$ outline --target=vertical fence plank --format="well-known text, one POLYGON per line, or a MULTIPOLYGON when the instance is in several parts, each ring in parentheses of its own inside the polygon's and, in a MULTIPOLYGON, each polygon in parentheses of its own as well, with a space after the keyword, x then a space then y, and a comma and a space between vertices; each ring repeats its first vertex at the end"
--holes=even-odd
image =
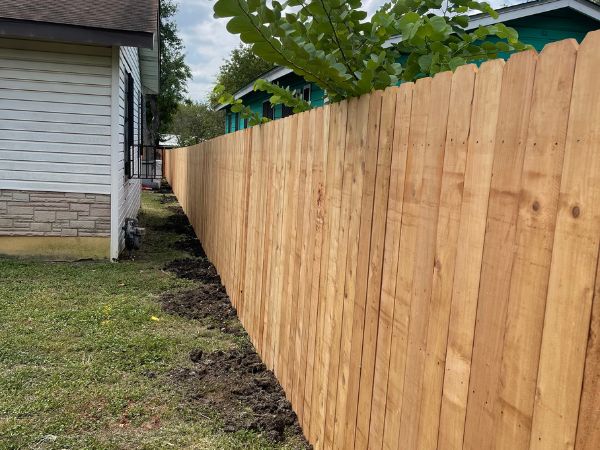
POLYGON ((483 64, 477 73, 473 103, 471 128, 465 177, 459 234, 465 237, 459 243, 457 251, 450 320, 439 434, 439 447, 453 449, 462 447, 470 371, 470 366, 484 237, 498 114, 504 61, 495 60, 483 64))
POLYGON ((306 331, 308 326, 307 319, 307 307, 310 301, 307 297, 310 290, 308 274, 312 272, 307 268, 312 260, 309 256, 312 252, 314 241, 310 239, 312 210, 311 194, 312 184, 312 164, 313 156, 310 151, 314 134, 314 111, 311 111, 305 119, 302 145, 303 157, 301 173, 302 189, 299 195, 303 196, 303 207, 300 213, 302 217, 302 226, 300 230, 299 249, 299 278, 297 302, 298 306, 296 318, 297 322, 296 343, 295 347, 296 353, 295 361, 296 367, 294 374, 294 387, 296 398, 296 410, 300 424, 303 424, 304 400, 304 383, 306 372, 306 331))
POLYGON ((375 363, 368 445, 370 449, 379 450, 383 447, 383 438, 387 391, 391 349, 392 327, 394 312, 394 300, 398 265, 401 223, 408 143, 413 87, 413 83, 406 83, 399 87, 395 99, 396 103, 390 172, 390 183, 387 209, 385 242, 384 247, 380 308, 378 320, 377 351, 375 357, 375 363))
POLYGON ((483 252, 473 349, 465 430, 464 447, 470 449, 490 448, 492 442, 494 422, 493 414, 498 387, 510 281, 515 249, 515 239, 522 171, 528 130, 531 100, 537 55, 534 51, 526 51, 512 56, 504 67, 495 149, 483 252))
POLYGON ((339 246, 339 232, 341 213, 345 148, 347 109, 347 102, 331 105, 329 124, 329 135, 326 184, 326 219, 324 232, 326 237, 323 249, 325 267, 321 270, 320 279, 320 297, 324 303, 319 326, 322 331, 321 348, 316 351, 319 358, 320 374, 318 375, 317 410, 314 427, 319 427, 315 432, 314 447, 318 450, 325 448, 325 424, 327 420, 326 414, 329 380, 329 370, 331 358, 334 353, 333 345, 334 313, 336 296, 335 287, 337 264, 337 254, 339 246))
POLYGON ((397 449, 399 437, 403 397, 404 378, 409 315, 415 257, 417 252, 418 214, 419 207, 417 196, 423 173, 427 124, 431 97, 431 79, 427 78, 416 82, 412 102, 405 182, 399 248, 399 258, 396 282, 395 298, 391 345, 392 350, 389 370, 384 430, 383 449, 392 450, 397 449))
POLYGON ((356 449, 367 449, 368 444, 371 407, 372 402, 378 326, 385 240, 392 154, 397 92, 399 88, 388 88, 383 94, 378 142, 378 147, 373 210, 373 222, 371 228, 371 248, 368 269, 367 290, 364 316, 364 333, 361 352, 362 356, 360 367, 360 379, 358 399, 358 410, 355 445, 356 449))
POLYGON ((453 278, 459 227, 461 206, 471 118, 471 110, 476 69, 473 65, 459 67, 453 75, 448 116, 439 210, 435 254, 436 258, 433 267, 433 280, 423 373, 423 390, 420 410, 417 442, 416 446, 420 449, 436 449, 437 441, 447 339, 453 278))
POLYGON ((324 197, 325 169, 327 162, 327 149, 329 129, 329 110, 326 114, 324 109, 316 109, 315 114, 314 142, 312 150, 314 155, 313 168, 313 175, 311 198, 311 206, 313 213, 311 225, 313 244, 311 271, 308 275, 311 281, 311 288, 308 293, 309 303, 307 318, 308 327, 307 338, 305 387, 304 394, 306 433, 310 440, 314 442, 314 433, 311 428, 313 412, 312 397, 315 366, 315 352, 317 333, 317 327, 319 307, 319 286, 323 239, 324 211, 324 197))
POLYGON ((596 276, 596 284, 594 294, 591 317, 591 323, 588 340, 584 375, 575 446, 576 450, 592 450, 596 449, 600 440, 600 349, 600 265, 598 265, 596 276))
POLYGON ((420 206, 416 218, 417 223, 416 244, 417 251, 414 266, 413 282, 410 294, 410 306, 406 361, 404 377, 404 397, 402 405, 400 434, 408 447, 416 448, 418 435, 418 427, 423 386, 422 381, 425 358, 425 354, 435 255, 439 203, 441 188, 452 75, 449 71, 436 75, 433 79, 431 89, 431 97, 428 105, 423 105, 429 109, 424 145, 424 159, 422 179, 416 190, 416 200, 420 206))
POLYGON ((333 108, 323 109, 322 121, 323 125, 322 132, 318 136, 322 146, 319 150, 320 168, 318 178, 317 196, 314 200, 317 206, 316 222, 317 236, 313 270, 313 300, 316 304, 313 323, 314 343, 311 351, 309 339, 309 356, 312 351, 312 367, 310 380, 307 373, 307 389, 309 382, 311 387, 307 391, 307 396, 310 395, 311 409, 309 431, 309 439, 318 447, 317 442, 321 442, 321 426, 323 419, 323 412, 321 408, 322 378, 323 374, 322 365, 325 350, 323 346, 323 334, 325 307, 327 303, 325 296, 325 284, 329 260, 330 233, 329 228, 331 204, 330 186, 333 182, 333 175, 335 160, 335 150, 330 148, 330 140, 332 116, 337 110, 333 108))
POLYGON ((371 235, 373 219, 373 207, 375 191, 375 184, 382 102, 382 91, 371 93, 368 113, 368 117, 365 141, 361 147, 361 162, 360 169, 362 181, 362 193, 360 197, 360 219, 356 265, 354 273, 355 283, 352 297, 354 301, 350 338, 349 371, 346 410, 346 419, 345 448, 350 449, 354 447, 358 406, 358 400, 362 358, 362 348, 364 333, 365 314, 371 245, 371 235))
POLYGON ((296 234, 296 215, 298 199, 300 149, 297 144, 302 132, 298 116, 294 116, 289 119, 289 127, 291 131, 285 144, 290 147, 289 168, 286 184, 287 188, 284 210, 284 265, 282 301, 284 311, 279 342, 279 358, 282 375, 280 379, 289 400, 291 400, 292 385, 291 380, 291 367, 293 367, 293 346, 294 340, 293 335, 295 318, 292 314, 294 305, 293 298, 293 290, 295 275, 295 246, 297 241, 296 234))
POLYGON ((354 150, 356 145, 352 143, 355 126, 358 116, 358 99, 352 99, 342 103, 342 113, 345 118, 346 128, 343 133, 345 148, 343 163, 340 214, 340 224, 338 234, 338 247, 336 256, 336 265, 334 293, 332 317, 330 322, 332 327, 332 340, 330 352, 330 363, 328 368, 325 428, 324 435, 324 449, 333 449, 339 420, 337 412, 338 396, 338 389, 340 382, 341 345, 344 311, 346 302, 345 291, 346 262, 348 253, 348 243, 352 187, 353 165, 356 154, 354 150))
POLYGON ((535 388, 549 272, 560 182, 577 46, 574 41, 564 41, 559 43, 546 46, 538 58, 524 161, 518 217, 516 221, 515 255, 508 293, 508 304, 501 364, 498 397, 494 409, 494 436, 496 448, 511 449, 524 449, 529 445, 535 388))
POLYGON ((292 225, 293 248, 290 255, 290 280, 288 285, 291 307, 290 315, 289 352, 288 374, 289 394, 292 405, 296 408, 298 404, 298 396, 296 376, 299 364, 298 360, 297 343, 297 335, 299 331, 299 319, 298 314, 300 302, 298 298, 301 259, 302 237, 304 210, 304 184, 306 180, 306 150, 304 144, 307 138, 308 128, 308 115, 304 114, 298 117, 298 133, 296 143, 296 151, 297 157, 293 198, 297 207, 292 225))
POLYGON ((281 196, 281 220, 278 239, 279 247, 277 286, 272 294, 277 304, 277 310, 278 323, 276 327, 272 350, 273 356, 274 371, 278 379, 282 381, 282 386, 287 389, 283 384, 286 363, 283 359, 283 353, 287 353, 284 349, 287 343, 289 316, 289 298, 286 294, 286 281, 289 274, 290 234, 291 223, 293 210, 291 200, 293 193, 293 184, 292 163, 294 156, 296 133, 296 128, 293 117, 284 118, 282 137, 282 158, 283 186, 281 196))
POLYGON ((531 437, 531 449, 546 449, 570 447, 574 445, 584 366, 585 352, 590 320, 591 302, 594 289, 600 230, 600 146, 597 138, 600 134, 600 85, 595 81, 600 65, 600 32, 596 31, 588 34, 579 48, 575 73, 562 177, 543 332, 531 437))
POLYGON ((365 151, 370 99, 370 95, 365 95, 351 103, 357 103, 355 119, 348 119, 349 133, 347 149, 352 155, 352 172, 351 191, 348 228, 347 254, 343 295, 344 306, 343 311, 340 347, 337 398, 335 422, 335 434, 333 448, 344 448, 347 436, 347 426, 350 368, 350 357, 352 338, 352 329, 354 313, 355 286, 357 269, 360 225, 364 171, 365 151))

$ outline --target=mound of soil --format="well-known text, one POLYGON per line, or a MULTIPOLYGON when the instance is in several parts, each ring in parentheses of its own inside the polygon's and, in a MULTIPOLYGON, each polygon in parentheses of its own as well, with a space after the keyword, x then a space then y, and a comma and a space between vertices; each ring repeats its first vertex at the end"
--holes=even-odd
POLYGON ((245 335, 245 331, 238 320, 235 308, 232 306, 223 286, 219 284, 201 284, 196 288, 187 291, 175 293, 165 293, 160 298, 162 309, 166 312, 184 317, 203 321, 209 329, 218 329, 226 333, 237 335, 245 335))
POLYGON ((180 234, 186 236, 195 237, 193 229, 188 219, 185 215, 180 207, 171 206, 168 208, 175 213, 168 217, 162 225, 161 229, 173 233, 180 234))
MULTIPOLYGON (((268 371, 256 353, 249 345, 244 348, 204 355, 200 352, 191 352, 190 359, 197 364, 195 368, 179 368, 169 374, 175 382, 183 385, 190 400, 218 413, 224 422, 226 431, 230 432, 250 430, 262 433, 275 442, 282 442, 289 433, 301 433, 296 416, 272 372, 268 371)), ((306 442, 303 448, 310 448, 306 442)))
POLYGON ((174 243, 173 246, 175 249, 187 252, 196 257, 206 258, 206 255, 199 240, 195 237, 185 236, 184 238, 174 243))
MULTIPOLYGON (((307 449, 312 448, 304 439, 296 417, 279 384, 272 372, 268 371, 254 350, 244 330, 230 301, 216 269, 208 259, 181 207, 175 204, 165 207, 174 214, 167 218, 162 229, 180 234, 180 240, 175 243, 175 247, 188 252, 197 258, 177 259, 165 265, 164 269, 181 278, 198 281, 196 287, 188 291, 164 293, 160 298, 161 306, 165 312, 200 321, 210 329, 218 329, 222 332, 241 338, 242 343, 240 347, 229 351, 206 354, 200 349, 193 350, 189 357, 195 367, 181 367, 169 371, 169 379, 182 388, 188 400, 208 414, 215 412, 225 423, 225 431, 232 432, 249 430, 259 432, 276 442, 284 441, 287 436, 296 435, 301 442, 298 448, 307 449)), ((167 204, 171 200, 160 201, 167 204)), ((163 195, 163 199, 171 198, 163 195)))
POLYGON ((162 204, 173 203, 177 201, 177 199, 174 195, 170 194, 163 194, 160 199, 160 203, 162 204))
POLYGON ((165 265, 164 269, 174 273, 177 277, 192 280, 200 281, 205 284, 221 284, 221 280, 216 269, 205 256, 204 258, 193 258, 177 259, 170 262, 165 265))
POLYGON ((154 192, 164 194, 173 194, 172 188, 171 187, 167 181, 163 179, 159 188, 158 189, 154 189, 154 192))

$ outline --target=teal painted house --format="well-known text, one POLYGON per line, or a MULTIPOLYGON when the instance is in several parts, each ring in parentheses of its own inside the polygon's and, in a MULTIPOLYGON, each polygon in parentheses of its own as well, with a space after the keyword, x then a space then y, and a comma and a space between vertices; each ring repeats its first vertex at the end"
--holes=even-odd
MULTIPOLYGON (((573 38, 580 42, 588 32, 600 28, 600 6, 587 0, 536 0, 498 9, 499 17, 495 19, 483 14, 473 16, 470 21, 469 28, 474 29, 481 25, 487 25, 497 22, 502 22, 518 31, 521 42, 532 45, 540 52, 546 44, 563 39, 573 38)), ((287 68, 278 67, 259 77, 295 90, 316 107, 321 106, 327 101, 324 91, 313 83, 308 82, 287 68)), ((270 106, 269 95, 263 92, 254 92, 252 83, 234 94, 236 98, 242 98, 245 104, 250 106, 252 110, 272 119, 277 119, 293 113, 281 105, 270 106)), ((230 112, 227 107, 225 129, 227 133, 246 128, 248 124, 236 114, 230 112)), ((391 39, 392 43, 401 37, 391 39)))

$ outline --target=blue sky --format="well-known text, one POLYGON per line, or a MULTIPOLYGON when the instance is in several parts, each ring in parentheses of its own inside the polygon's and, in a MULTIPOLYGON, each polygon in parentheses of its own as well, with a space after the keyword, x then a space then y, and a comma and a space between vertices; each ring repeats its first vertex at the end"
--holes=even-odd
MULTIPOLYGON (((179 8, 176 18, 177 24, 186 49, 186 60, 193 73, 193 79, 188 82, 188 91, 189 97, 195 100, 205 100, 212 87, 219 68, 230 53, 239 43, 238 37, 228 33, 225 27, 227 21, 220 19, 214 19, 212 11, 214 0, 178 0, 179 8)), ((370 12, 374 11, 385 0, 363 0, 363 7, 370 12)), ((511 3, 517 3, 513 0, 491 0, 491 4, 497 7, 502 4, 511 3)))

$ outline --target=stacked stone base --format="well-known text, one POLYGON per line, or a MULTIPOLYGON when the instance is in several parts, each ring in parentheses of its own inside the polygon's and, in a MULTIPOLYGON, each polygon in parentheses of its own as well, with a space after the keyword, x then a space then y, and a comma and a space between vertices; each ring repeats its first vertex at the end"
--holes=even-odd
POLYGON ((0 235, 11 236, 98 237, 105 237, 110 236, 110 195, 77 193, 4 190, 0 190, 0 235))
POLYGON ((80 258, 85 257, 107 257, 110 244, 110 195, 98 194, 30 191, 10 190, 2 189, 0 193, 0 253, 15 255, 36 255, 80 258))

